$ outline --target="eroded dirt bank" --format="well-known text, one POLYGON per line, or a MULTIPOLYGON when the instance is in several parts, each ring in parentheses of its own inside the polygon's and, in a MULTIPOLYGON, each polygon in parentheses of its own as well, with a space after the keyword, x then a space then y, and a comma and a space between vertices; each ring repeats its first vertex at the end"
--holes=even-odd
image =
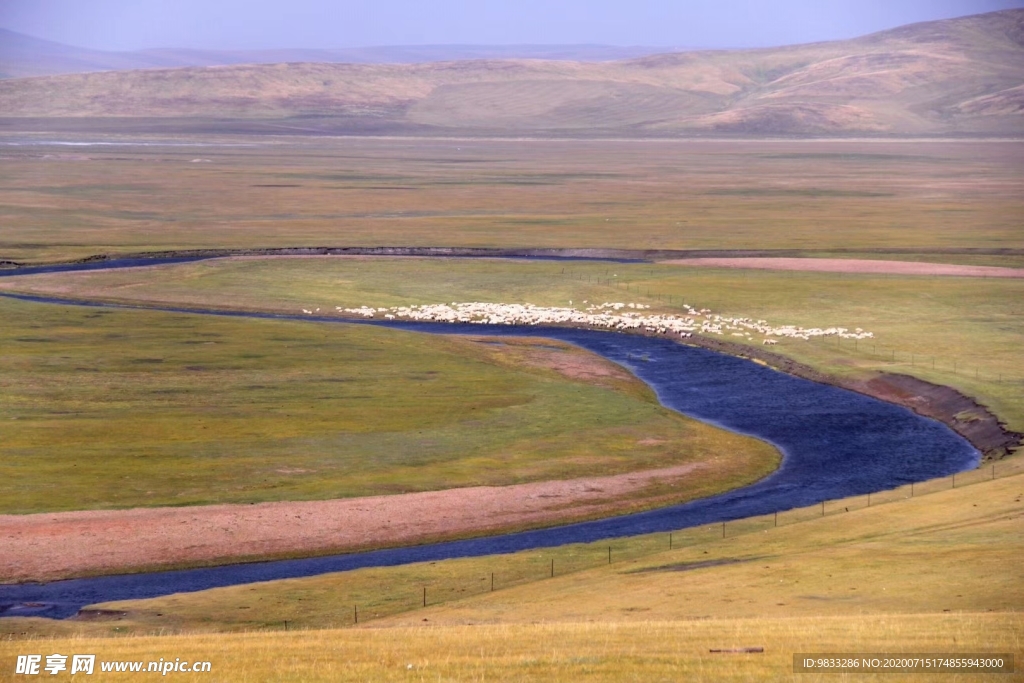
POLYGON ((944 423, 966 439, 982 453, 985 461, 1001 459, 1024 444, 1024 434, 1011 431, 985 406, 951 387, 931 383, 908 375, 889 373, 877 373, 865 379, 844 379, 828 375, 776 353, 726 341, 705 337, 692 337, 687 343, 732 355, 759 360, 784 372, 817 382, 836 386, 909 408, 918 414, 944 423))

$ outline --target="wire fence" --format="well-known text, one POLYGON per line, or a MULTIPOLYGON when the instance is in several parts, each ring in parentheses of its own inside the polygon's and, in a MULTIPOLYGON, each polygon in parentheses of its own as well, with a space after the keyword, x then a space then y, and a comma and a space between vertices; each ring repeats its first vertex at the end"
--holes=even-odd
POLYGON ((822 502, 811 506, 672 531, 479 558, 432 563, 418 580, 390 580, 375 586, 365 586, 352 595, 351 613, 337 616, 329 628, 351 626, 432 606, 454 602, 466 598, 610 565, 624 566, 666 551, 698 547, 745 535, 770 533, 772 529, 817 521, 879 506, 884 506, 998 479, 1024 474, 1024 459, 985 464, 977 469, 879 492, 822 502))

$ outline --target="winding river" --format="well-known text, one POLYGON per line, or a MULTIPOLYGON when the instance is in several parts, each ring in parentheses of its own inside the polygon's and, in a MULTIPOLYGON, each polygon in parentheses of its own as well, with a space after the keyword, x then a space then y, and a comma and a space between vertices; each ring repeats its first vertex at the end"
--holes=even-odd
MULTIPOLYGON (((478 556, 685 528, 810 505, 826 500, 874 492, 975 468, 981 456, 968 442, 941 423, 919 416, 907 409, 852 392, 788 375, 751 361, 660 338, 581 329, 361 321, 354 324, 371 324, 424 333, 547 337, 572 343, 625 366, 654 389, 663 405, 709 423, 768 441, 778 447, 784 456, 780 469, 756 484, 704 499, 646 512, 526 532, 404 548, 295 560, 273 561, 187 570, 57 581, 43 584, 0 585, 0 616, 42 616, 66 619, 84 606, 102 602, 143 598, 260 581, 309 576, 372 566, 386 566, 459 557, 478 556)), ((351 324, 333 318, 215 311, 174 307, 157 307, 165 311, 351 324)), ((43 297, 15 296, 20 299, 61 304, 104 306, 43 297)))

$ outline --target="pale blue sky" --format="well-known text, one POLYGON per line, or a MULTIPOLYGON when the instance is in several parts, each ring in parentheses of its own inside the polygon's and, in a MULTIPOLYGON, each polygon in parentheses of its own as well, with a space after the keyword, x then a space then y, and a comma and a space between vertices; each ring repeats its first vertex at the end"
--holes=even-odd
POLYGON ((451 0, 79 0, 0 0, 0 27, 79 46, 113 50, 170 47, 222 49, 325 48, 427 44, 598 44, 679 47, 755 47, 847 38, 909 23, 1024 6, 1024 0, 451 0))

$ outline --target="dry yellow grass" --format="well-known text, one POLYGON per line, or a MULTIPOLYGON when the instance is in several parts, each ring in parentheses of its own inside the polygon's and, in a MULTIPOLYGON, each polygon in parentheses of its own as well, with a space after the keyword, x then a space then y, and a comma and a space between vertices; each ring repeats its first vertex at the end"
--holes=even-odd
MULTIPOLYGON (((532 624, 235 634, 102 638, 66 638, 0 643, 0 671, 9 676, 18 654, 97 654, 97 661, 151 661, 164 660, 209 661, 211 674, 171 674, 174 680, 235 682, 320 681, 644 681, 821 681, 850 680, 849 676, 807 674, 794 677, 792 667, 794 653, 850 653, 997 652, 1014 653, 1020 672, 1024 621, 1019 614, 949 614, 733 619, 674 622, 532 624), (761 654, 715 654, 710 649, 764 647, 761 654)), ((855 675, 855 681, 934 680, 964 680, 947 675, 878 675, 855 675)), ((1002 673, 964 677, 972 682, 1020 680, 1002 673)), ((126 674, 96 674, 87 680, 125 680, 126 674)), ((69 679, 45 675, 48 680, 69 679)))
POLYGON ((436 624, 620 621, 927 613, 1024 610, 1024 570, 1018 560, 1024 553, 1024 477, 1020 475, 903 500, 908 491, 874 496, 872 508, 865 508, 865 497, 828 504, 826 517, 774 528, 770 519, 732 523, 727 538, 560 577, 384 619, 381 624, 410 626, 425 618, 436 624))

